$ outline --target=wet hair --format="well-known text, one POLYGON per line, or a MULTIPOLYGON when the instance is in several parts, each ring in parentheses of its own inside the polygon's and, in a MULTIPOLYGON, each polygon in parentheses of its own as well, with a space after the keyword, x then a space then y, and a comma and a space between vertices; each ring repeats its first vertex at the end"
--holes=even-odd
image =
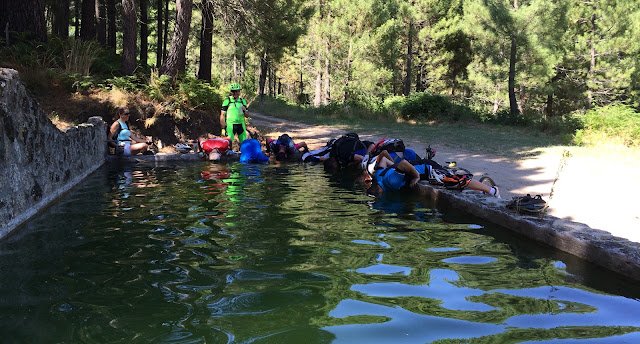
POLYGON ((367 194, 375 196, 381 196, 383 193, 384 192, 381 186, 376 183, 373 183, 366 191, 367 194))
POLYGON ((285 161, 287 157, 286 156, 285 152, 278 152, 276 155, 276 161, 285 161))
POLYGON ((334 157, 330 157, 323 162, 324 171, 332 174, 337 172, 339 168, 337 161, 334 157))

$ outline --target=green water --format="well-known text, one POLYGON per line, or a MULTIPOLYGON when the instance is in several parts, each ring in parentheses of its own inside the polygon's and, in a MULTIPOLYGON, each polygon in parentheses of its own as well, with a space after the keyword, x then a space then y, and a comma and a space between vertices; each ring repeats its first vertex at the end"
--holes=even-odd
POLYGON ((574 258, 535 244, 479 220, 448 209, 434 209, 433 205, 418 198, 392 194, 376 200, 367 196, 347 178, 331 178, 318 167, 221 165, 205 164, 153 167, 106 167, 0 243, 0 343, 531 343, 640 343, 640 305, 637 284, 574 258))

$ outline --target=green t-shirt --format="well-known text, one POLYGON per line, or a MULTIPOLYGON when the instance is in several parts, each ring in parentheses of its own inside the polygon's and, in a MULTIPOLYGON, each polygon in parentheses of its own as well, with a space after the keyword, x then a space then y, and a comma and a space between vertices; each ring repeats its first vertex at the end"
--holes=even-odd
POLYGON ((239 124, 244 123, 244 114, 242 110, 242 106, 247 106, 246 101, 242 98, 238 98, 236 101, 232 96, 225 98, 222 104, 222 110, 226 112, 226 119, 227 123, 239 124))

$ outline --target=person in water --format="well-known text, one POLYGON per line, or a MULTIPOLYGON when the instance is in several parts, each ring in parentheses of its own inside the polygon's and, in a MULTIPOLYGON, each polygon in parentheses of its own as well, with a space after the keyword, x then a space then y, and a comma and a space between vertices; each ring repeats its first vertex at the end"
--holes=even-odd
POLYGON ((129 156, 141 153, 148 155, 153 155, 153 152, 149 150, 149 145, 146 139, 141 138, 132 133, 129 128, 128 121, 130 117, 130 113, 129 108, 125 106, 117 107, 117 120, 111 125, 110 130, 109 138, 114 141, 116 149, 121 148, 124 156, 129 156))
POLYGON ((288 134, 284 134, 275 139, 266 138, 266 150, 268 154, 275 155, 276 161, 284 161, 289 159, 295 156, 295 154, 301 150, 304 152, 308 152, 308 145, 304 142, 296 143, 292 140, 288 134))
POLYGON ((200 143, 201 147, 205 153, 209 160, 214 160, 212 161, 220 160, 222 155, 227 154, 231 149, 231 144, 229 140, 225 138, 211 138, 206 140, 202 140, 200 143))
POLYGON ((399 163, 394 163, 393 159, 385 149, 378 155, 370 159, 366 155, 361 165, 363 169, 363 182, 368 188, 367 193, 374 195, 381 195, 387 191, 396 191, 405 188, 414 188, 420 180, 427 180, 446 185, 450 183, 460 190, 467 187, 473 190, 477 190, 495 197, 500 198, 499 189, 494 186, 492 187, 471 179, 468 175, 462 176, 447 174, 445 169, 435 161, 428 159, 417 160, 412 163, 403 159, 399 163))

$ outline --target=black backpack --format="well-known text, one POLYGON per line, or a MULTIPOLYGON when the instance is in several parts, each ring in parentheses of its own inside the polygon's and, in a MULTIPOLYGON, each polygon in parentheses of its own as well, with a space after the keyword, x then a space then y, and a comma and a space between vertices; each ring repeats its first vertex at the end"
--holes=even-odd
POLYGON ((337 162, 339 167, 346 167, 349 162, 353 161, 354 153, 359 150, 366 149, 365 145, 360 141, 358 135, 355 133, 348 133, 339 138, 332 143, 331 148, 330 157, 335 158, 337 162))

